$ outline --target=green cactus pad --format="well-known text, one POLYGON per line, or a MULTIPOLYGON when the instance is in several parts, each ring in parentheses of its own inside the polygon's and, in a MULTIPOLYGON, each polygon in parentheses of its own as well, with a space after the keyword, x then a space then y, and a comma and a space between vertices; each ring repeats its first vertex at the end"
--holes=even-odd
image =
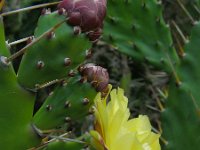
MULTIPOLYGON (((18 80, 21 85, 27 88, 33 89, 36 84, 43 84, 53 80, 62 78, 67 77, 70 70, 75 68, 82 62, 84 61, 86 52, 91 46, 90 42, 85 38, 81 35, 77 36, 73 34, 73 28, 64 23, 54 32, 55 36, 49 37, 44 38, 27 50, 23 57, 18 73, 18 80), (65 61, 69 61, 68 60, 72 61, 70 65, 65 61)), ((65 17, 60 15, 56 12, 41 16, 39 20, 37 29, 35 31, 35 36, 36 38, 41 35, 52 27, 65 19, 65 17)))
POLYGON ((199 49, 200 37, 200 21, 193 29, 190 41, 185 47, 185 55, 182 59, 182 61, 177 72, 180 77, 181 83, 178 87, 173 84, 171 84, 169 93, 169 97, 166 104, 166 109, 163 113, 162 117, 163 131, 163 135, 169 143, 166 147, 166 149, 177 150, 182 149, 186 149, 195 150, 200 148, 200 138, 199 134, 200 128, 200 95, 199 91, 200 81, 199 61, 200 57, 199 49))
POLYGON ((193 96, 199 107, 200 105, 200 94, 199 90, 200 84, 200 72, 199 65, 200 55, 199 51, 200 45, 199 46, 200 40, 200 22, 199 22, 193 27, 190 41, 187 45, 186 43, 185 50, 185 55, 183 58, 179 67, 178 74, 182 83, 181 86, 185 88, 187 92, 193 96))
POLYGON ((53 94, 52 94, 47 98, 45 102, 39 110, 35 115, 33 119, 34 124, 40 129, 44 130, 51 129, 55 128, 71 120, 77 121, 87 115, 90 107, 96 94, 96 91, 91 86, 89 83, 80 83, 79 81, 80 77, 72 78, 71 79, 67 85, 57 87, 53 94))
MULTIPOLYGON (((13 69, 11 64, 6 65, 0 62, 0 118, 0 145, 1 149, 10 150, 20 150, 29 148, 33 146, 39 142, 39 140, 33 132, 31 127, 29 123, 32 117, 32 112, 34 104, 34 96, 33 96, 25 91, 17 84, 17 80, 16 75, 13 69)), ((4 29, 2 19, 0 18, 1 19, 0 24, 0 57, 3 56, 9 57, 9 50, 7 49, 4 34, 4 29)))
POLYGON ((189 150, 196 150, 200 148, 200 138, 199 134, 200 128, 200 116, 198 115, 198 111, 194 105, 192 98, 189 94, 185 92, 185 89, 181 88, 177 88, 174 84, 170 86, 169 97, 166 103, 166 108, 164 112, 162 114, 162 124, 163 132, 162 136, 168 141, 167 145, 163 147, 163 149, 170 150, 178 150, 182 149, 189 150))
POLYGON ((107 17, 104 28, 104 40, 109 43, 113 45, 116 49, 134 58, 134 60, 141 61, 147 61, 156 66, 168 70, 169 64, 169 59, 176 63, 178 62, 176 51, 172 47, 172 41, 169 28, 163 21, 161 5, 159 4, 157 0, 108 0, 108 10, 107 17), (164 66, 163 63, 167 63, 164 66))
POLYGON ((68 142, 60 141, 58 140, 49 144, 48 145, 45 149, 44 147, 44 150, 80 150, 82 149, 84 145, 82 143, 68 142))

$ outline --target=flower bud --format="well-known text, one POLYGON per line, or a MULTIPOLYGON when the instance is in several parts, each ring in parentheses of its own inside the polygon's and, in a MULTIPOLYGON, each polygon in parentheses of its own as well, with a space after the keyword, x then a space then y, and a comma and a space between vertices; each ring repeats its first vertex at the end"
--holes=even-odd
POLYGON ((109 81, 109 75, 106 69, 99 66, 97 66, 91 63, 83 65, 81 70, 80 71, 81 75, 86 78, 87 78, 87 81, 91 83, 98 92, 102 92, 103 91, 107 88, 109 81))

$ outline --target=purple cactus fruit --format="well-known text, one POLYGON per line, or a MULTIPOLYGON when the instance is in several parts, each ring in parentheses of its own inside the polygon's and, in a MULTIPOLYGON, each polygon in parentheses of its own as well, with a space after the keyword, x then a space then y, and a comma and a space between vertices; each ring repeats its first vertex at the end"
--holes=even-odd
POLYGON ((106 15, 106 5, 107 1, 105 0, 64 0, 58 5, 58 9, 60 10, 64 8, 66 11, 69 18, 68 23, 73 26, 80 26, 83 32, 93 31, 97 29, 102 28, 103 24, 103 21, 106 15))
POLYGON ((86 78, 87 78, 87 81, 91 83, 98 92, 103 92, 106 88, 107 90, 107 88, 109 81, 109 75, 106 69, 99 66, 97 66, 91 63, 83 65, 80 71, 81 75, 86 78))

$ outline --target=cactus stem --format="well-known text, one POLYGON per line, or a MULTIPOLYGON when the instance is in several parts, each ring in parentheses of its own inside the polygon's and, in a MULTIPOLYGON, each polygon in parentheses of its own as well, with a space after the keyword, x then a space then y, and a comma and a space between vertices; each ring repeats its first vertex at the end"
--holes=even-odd
POLYGON ((176 29, 180 36, 183 40, 184 44, 188 43, 189 42, 187 38, 186 38, 181 30, 174 20, 171 21, 172 24, 176 29))
POLYGON ((10 47, 21 43, 26 42, 31 38, 33 38, 33 36, 31 36, 29 37, 23 38, 16 41, 12 42, 8 44, 10 47))
POLYGON ((7 60, 7 62, 13 61, 14 59, 23 54, 24 54, 25 51, 33 45, 39 41, 43 38, 47 36, 49 33, 54 31, 58 28, 64 23, 68 20, 68 18, 60 22, 54 26, 44 33, 37 38, 32 41, 34 42, 32 42, 20 50, 16 53, 10 56, 7 60))
POLYGON ((195 21, 191 15, 185 7, 181 2, 182 1, 178 0, 177 1, 179 5, 188 17, 191 21, 193 25, 195 22, 195 21))
POLYGON ((49 3, 46 3, 37 5, 24 8, 23 8, 16 10, 11 11, 3 13, 0 15, 3 17, 10 15, 16 14, 22 12, 28 11, 41 8, 55 5, 59 4, 61 2, 53 2, 49 3))

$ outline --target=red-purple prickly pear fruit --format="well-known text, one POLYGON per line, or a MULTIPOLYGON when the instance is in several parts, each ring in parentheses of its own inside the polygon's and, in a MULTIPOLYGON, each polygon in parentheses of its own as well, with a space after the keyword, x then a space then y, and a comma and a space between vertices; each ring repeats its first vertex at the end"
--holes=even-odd
POLYGON ((73 26, 80 26, 83 33, 84 32, 94 31, 96 30, 103 27, 103 21, 106 15, 106 5, 107 1, 105 0, 63 0, 58 6, 58 10, 65 9, 68 17, 68 23, 73 26))
POLYGON ((95 88, 98 92, 105 92, 107 89, 109 81, 109 75, 107 71, 107 69, 100 67, 102 66, 97 66, 91 63, 87 64, 86 64, 80 67, 79 71, 82 76, 87 79, 87 81, 91 83, 95 88))

